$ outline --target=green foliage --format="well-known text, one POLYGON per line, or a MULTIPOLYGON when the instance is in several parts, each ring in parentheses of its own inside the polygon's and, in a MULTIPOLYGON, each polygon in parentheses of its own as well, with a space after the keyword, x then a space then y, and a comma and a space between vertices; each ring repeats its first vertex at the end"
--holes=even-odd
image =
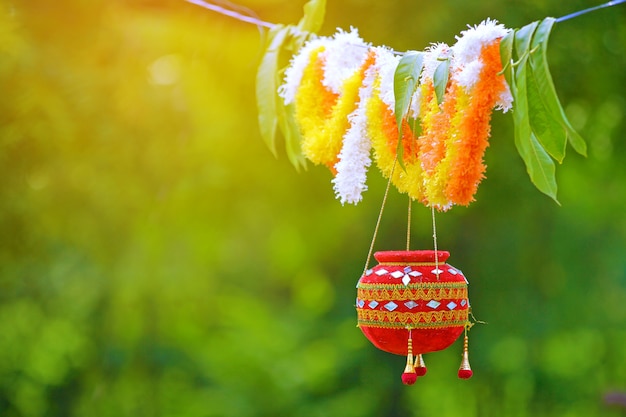
POLYGON ((294 51, 304 42, 303 38, 309 35, 294 31, 294 27, 278 25, 271 29, 267 41, 268 45, 257 71, 256 90, 258 117, 261 135, 266 144, 275 156, 277 156, 276 142, 277 136, 277 127, 279 127, 284 139, 288 158, 296 169, 306 166, 306 161, 301 153, 300 144, 301 139, 299 130, 294 119, 293 106, 285 106, 282 99, 278 94, 278 88, 282 82, 282 74, 286 64, 285 49, 294 51))
POLYGON ((290 58, 294 54, 300 49, 307 39, 320 30, 324 20, 326 1, 322 0, 311 0, 304 5, 304 14, 297 26, 289 25, 290 26, 277 25, 272 28, 266 41, 267 46, 258 68, 256 82, 256 93, 259 125, 262 138, 275 156, 277 155, 277 128, 280 128, 283 137, 288 158, 297 170, 306 167, 306 161, 301 151, 300 145, 301 137, 299 129, 295 121, 293 105, 285 106, 278 94, 278 88, 282 83, 282 76, 290 58))
POLYGON ((309 0, 304 6, 304 14, 298 24, 298 29, 302 32, 317 33, 322 27, 324 20, 326 9, 326 0, 309 0))
POLYGON ((433 75, 433 83, 435 88, 435 92, 438 104, 442 104, 449 79, 449 75, 450 59, 444 59, 437 67, 433 75))
POLYGON ((276 137, 278 122, 276 115, 278 111, 277 108, 282 104, 277 92, 280 81, 277 77, 280 51, 289 33, 289 29, 278 24, 270 30, 267 40, 268 46, 259 65, 256 83, 256 94, 260 132, 262 137, 273 154, 277 156, 276 141, 276 137))
POLYGON ((554 23, 555 18, 547 18, 539 22, 534 22, 511 32, 501 41, 501 53, 505 77, 511 89, 514 101, 515 143, 519 153, 526 165, 531 181, 538 189, 558 202, 555 164, 552 158, 561 163, 565 156, 565 150, 568 139, 576 151, 586 155, 586 145, 583 139, 575 130, 567 118, 557 96, 550 72, 546 55, 548 38, 554 23))
POLYGON ((423 52, 409 51, 403 55, 399 62, 394 74, 395 115, 399 138, 397 148, 398 162, 404 170, 403 154, 404 150, 401 138, 402 138, 403 120, 407 117, 413 95, 418 87, 419 79, 423 66, 423 52))
POLYGON ((395 117, 398 128, 398 132, 400 137, 402 136, 402 120, 407 116, 410 106, 412 97, 416 90, 419 82, 419 78, 423 67, 423 52, 409 51, 403 55, 399 62, 394 75, 395 117))
MULTIPOLYGON (((537 103, 537 109, 533 111, 533 116, 540 116, 545 110, 549 116, 547 123, 558 122, 567 133, 570 143, 576 151, 582 155, 586 155, 586 144, 582 138, 571 125, 558 99, 557 95, 548 66, 547 57, 547 44, 549 35, 554 23, 555 19, 546 17, 538 26, 532 39, 531 50, 535 50, 529 57, 529 62, 532 69, 533 81, 537 82, 537 96, 541 99, 541 103, 537 103)), ((550 154, 561 163, 565 153, 565 142, 561 137, 562 133, 554 126, 550 126, 545 134, 538 135, 543 138, 542 142, 545 147, 554 148, 550 154)), ((532 131, 542 131, 538 129, 532 131)))

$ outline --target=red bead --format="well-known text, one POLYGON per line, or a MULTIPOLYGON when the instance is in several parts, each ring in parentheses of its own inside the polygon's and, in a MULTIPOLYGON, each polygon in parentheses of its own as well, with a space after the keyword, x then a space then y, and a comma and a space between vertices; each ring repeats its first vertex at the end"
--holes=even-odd
POLYGON ((418 377, 419 376, 424 376, 427 372, 427 368, 425 367, 417 367, 416 366, 415 371, 418 377))
POLYGON ((412 385, 416 382, 418 375, 415 373, 408 373, 406 372, 402 374, 402 382, 406 385, 412 385))
POLYGON ((458 377, 461 379, 467 379, 471 378, 473 374, 472 370, 462 369, 461 368, 458 372, 458 377))

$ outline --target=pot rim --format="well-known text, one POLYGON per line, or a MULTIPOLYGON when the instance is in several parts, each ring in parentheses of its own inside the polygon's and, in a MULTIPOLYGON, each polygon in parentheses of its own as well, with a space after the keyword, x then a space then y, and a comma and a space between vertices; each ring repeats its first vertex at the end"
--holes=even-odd
MULTIPOLYGON (((410 251, 402 250, 396 250, 394 251, 379 251, 374 254, 375 259, 380 263, 404 263, 408 262, 412 263, 419 262, 435 262, 435 250, 414 250, 410 251)), ((449 258, 450 254, 448 251, 437 250, 437 261, 440 263, 444 263, 449 258)))

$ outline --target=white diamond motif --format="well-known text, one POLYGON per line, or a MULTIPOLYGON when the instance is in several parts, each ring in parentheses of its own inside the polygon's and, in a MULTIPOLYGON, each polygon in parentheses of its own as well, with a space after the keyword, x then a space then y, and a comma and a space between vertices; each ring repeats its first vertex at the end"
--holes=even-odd
POLYGON ((391 301, 384 305, 384 306, 388 311, 392 311, 396 309, 398 306, 397 304, 392 301, 391 301))
POLYGON ((385 269, 383 268, 381 269, 380 269, 375 272, 377 274, 375 275, 381 276, 386 274, 389 272, 385 269))
POLYGON ((403 284, 406 286, 411 282, 411 279, 409 275, 407 274, 406 273, 402 279, 403 284))
POLYGON ((462 308, 463 307, 467 304, 467 300, 465 299, 463 299, 460 304, 461 304, 462 308))
POLYGON ((404 304, 407 308, 412 309, 418 306, 418 305, 419 304, 412 300, 405 302, 404 304))
POLYGON ((400 278, 404 276, 404 273, 401 271, 394 271, 394 272, 390 274, 393 278, 400 278))
POLYGON ((436 309, 441 303, 435 300, 430 300, 426 305, 429 307, 433 309, 436 309))
POLYGON ((457 306, 458 305, 454 302, 452 301, 448 303, 447 306, 449 310, 454 310, 457 306))
POLYGON ((448 268, 448 272, 453 275, 457 275, 458 271, 457 271, 454 269, 450 268, 449 270, 448 268))
POLYGON ((373 300, 367 305, 372 309, 376 308, 379 304, 377 301, 373 300))
POLYGON ((437 275, 443 273, 444 271, 437 268, 431 271, 432 274, 437 275))
POLYGON ((422 274, 421 272, 417 271, 412 271, 407 274, 413 277, 421 276, 422 274))
POLYGON ((367 269, 366 273, 364 274, 367 276, 371 275, 373 273, 373 269, 367 269))
POLYGON ((360 299, 357 299, 357 306, 358 304, 359 308, 363 308, 365 304, 365 301, 360 299))
POLYGON ((404 268, 404 272, 407 274, 411 272, 412 270, 411 266, 407 266, 404 268))

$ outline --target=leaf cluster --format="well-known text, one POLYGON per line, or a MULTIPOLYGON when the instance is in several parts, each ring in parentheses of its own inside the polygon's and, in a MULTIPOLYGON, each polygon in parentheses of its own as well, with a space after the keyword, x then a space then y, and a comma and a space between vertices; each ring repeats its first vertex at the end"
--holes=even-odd
POLYGON ((503 67, 503 72, 514 99, 514 108, 513 112, 515 145, 525 164, 532 182, 539 190, 558 202, 554 160, 561 163, 565 156, 566 146, 568 141, 576 152, 586 156, 586 143, 572 126, 567 118, 558 98, 550 72, 546 55, 548 39, 555 20, 550 17, 540 21, 536 21, 518 29, 510 31, 501 41, 501 56, 503 67))
POLYGON ((297 25, 276 25, 271 29, 266 42, 267 46, 258 70, 256 80, 256 93, 258 112, 258 119, 262 138, 273 154, 277 156, 278 129, 282 133, 288 158, 297 169, 306 167, 306 161, 300 150, 300 133, 294 117, 294 108, 293 104, 285 106, 281 98, 278 94, 278 88, 282 81, 283 75, 291 57, 321 28, 324 20, 326 0, 311 0, 304 5, 304 15, 297 25))

